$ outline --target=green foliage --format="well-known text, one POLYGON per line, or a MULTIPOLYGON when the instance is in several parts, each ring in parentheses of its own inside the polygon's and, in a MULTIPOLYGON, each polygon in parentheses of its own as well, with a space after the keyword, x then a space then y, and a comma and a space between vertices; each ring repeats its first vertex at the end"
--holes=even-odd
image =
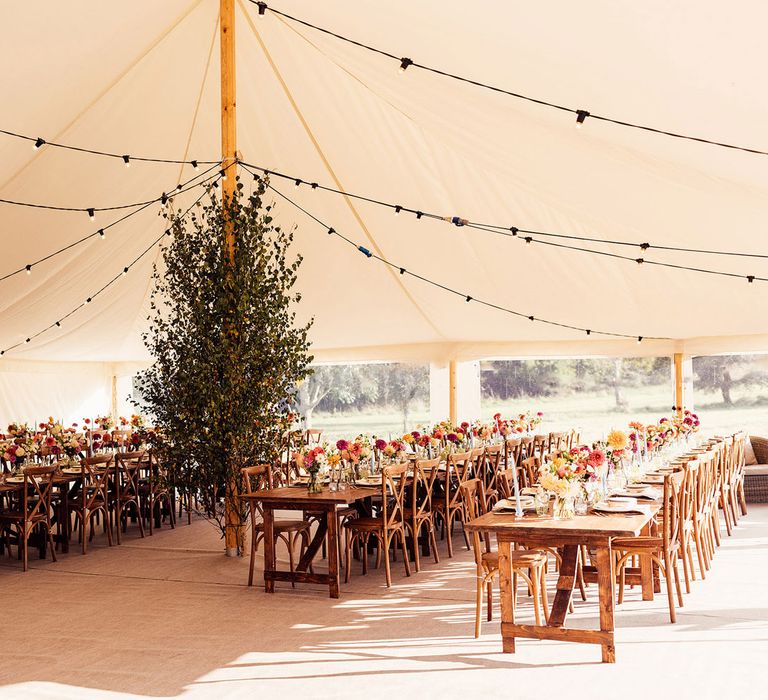
POLYGON ((269 205, 262 210, 263 182, 255 193, 247 197, 238 181, 235 196, 224 205, 213 195, 203 208, 184 219, 172 218, 173 239, 163 250, 163 265, 154 268, 149 332, 143 338, 155 361, 153 366, 138 376, 142 401, 160 431, 162 454, 177 468, 179 488, 201 497, 207 515, 226 531, 225 503, 240 508, 237 492, 242 467, 278 458, 281 434, 287 425, 288 404, 293 400, 294 387, 307 376, 310 357, 307 336, 309 325, 297 328, 294 309, 301 296, 293 291, 302 257, 289 260, 287 255, 294 236, 273 224, 269 205), (230 260, 225 242, 229 225, 234 235, 234 257, 230 260))
POLYGON ((397 408, 406 419, 411 408, 418 402, 427 400, 429 396, 429 366, 424 364, 384 363, 361 363, 344 365, 321 365, 314 367, 312 375, 299 386, 297 394, 298 398, 297 410, 309 423, 314 410, 333 413, 346 410, 363 410, 370 407, 379 410, 397 408))

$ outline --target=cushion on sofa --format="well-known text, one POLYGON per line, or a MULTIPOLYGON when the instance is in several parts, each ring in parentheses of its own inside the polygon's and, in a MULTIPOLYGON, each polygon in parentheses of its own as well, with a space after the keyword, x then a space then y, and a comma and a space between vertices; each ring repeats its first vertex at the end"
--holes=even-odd
MULTIPOLYGON (((751 446, 753 452, 756 459, 755 463, 760 464, 768 464, 768 438, 756 436, 749 436, 747 444, 751 446)), ((745 463, 749 464, 748 447, 745 450, 745 463)))
POLYGON ((755 464, 751 465, 745 465, 744 469, 745 477, 752 476, 764 476, 768 475, 768 464, 755 464))
POLYGON ((750 437, 747 437, 745 441, 745 465, 754 465, 758 463, 750 437))

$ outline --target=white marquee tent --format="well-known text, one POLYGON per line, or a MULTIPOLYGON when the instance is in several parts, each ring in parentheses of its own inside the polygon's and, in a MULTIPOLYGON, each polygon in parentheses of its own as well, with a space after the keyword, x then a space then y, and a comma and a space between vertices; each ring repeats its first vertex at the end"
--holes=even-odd
MULTIPOLYGON (((237 5, 238 145, 242 160, 336 188, 416 209, 478 221, 585 237, 762 254, 764 242, 768 157, 586 119, 580 130, 573 115, 413 68, 400 75, 398 62, 354 46, 240 0, 237 5)), ((367 258, 276 195, 278 221, 297 228, 297 248, 306 258, 301 272, 302 316, 315 316, 312 338, 318 360, 469 360, 493 356, 707 353, 768 349, 765 282, 747 283, 746 276, 768 277, 768 260, 562 241, 583 248, 732 273, 734 277, 643 264, 535 243, 403 213, 396 219, 388 208, 273 179, 272 183, 328 225, 389 261, 462 293, 455 296, 367 258), (463 300, 465 295, 593 333, 546 325, 463 300)), ((274 0, 275 8, 394 54, 508 90, 665 130, 767 150, 768 101, 764 94, 768 5, 752 0, 733 6, 696 2, 502 2, 330 0, 321 3, 274 0)), ((1 129, 87 149, 177 160, 220 158, 218 0, 49 3, 31 0, 0 6, 1 129)), ((82 304, 149 246, 164 229, 157 204, 108 229, 105 241, 97 236, 0 283, 0 420, 107 407, 114 376, 127 377, 148 360, 142 341, 155 247, 113 285, 52 329, 23 342, 82 304)), ((77 208, 106 207, 151 199, 196 175, 191 166, 121 160, 52 147, 0 134, 0 199, 77 208)), ((118 219, 123 211, 98 211, 93 223, 84 212, 53 211, 2 203, 0 207, 0 278, 118 219)), ((175 204, 185 209, 197 194, 180 195, 175 204)))

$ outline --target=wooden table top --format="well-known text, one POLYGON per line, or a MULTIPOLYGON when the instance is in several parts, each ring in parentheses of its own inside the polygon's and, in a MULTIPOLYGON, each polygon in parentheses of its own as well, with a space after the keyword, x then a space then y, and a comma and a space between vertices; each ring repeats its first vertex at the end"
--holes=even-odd
POLYGON ((369 488, 363 487, 354 487, 332 492, 326 487, 319 493, 309 493, 306 486, 284 487, 249 492, 242 494, 243 498, 271 503, 289 502, 294 503, 305 503, 309 506, 323 504, 349 504, 359 500, 371 497, 381 492, 381 487, 377 486, 369 488))
POLYGON ((551 516, 540 517, 534 514, 527 514, 519 520, 514 514, 489 512, 467 523, 466 528, 470 531, 479 531, 510 535, 514 538, 551 536, 555 538, 563 536, 568 537, 629 537, 638 536, 644 527, 659 509, 659 505, 649 505, 649 514, 641 515, 604 515, 590 514, 566 520, 556 520, 551 516))

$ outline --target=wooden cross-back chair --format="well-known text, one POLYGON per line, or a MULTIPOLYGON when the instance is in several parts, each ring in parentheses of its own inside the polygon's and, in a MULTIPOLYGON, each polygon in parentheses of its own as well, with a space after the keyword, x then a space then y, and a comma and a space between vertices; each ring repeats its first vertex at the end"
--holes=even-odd
MULTIPOLYGON (((545 574, 546 555, 541 552, 514 549, 509 553, 513 579, 512 590, 513 608, 516 604, 517 576, 522 577, 532 592, 536 625, 541 625, 540 604, 546 621, 549 615, 545 574)), ((499 553, 491 550, 490 537, 473 530, 472 535, 472 546, 476 568, 476 598, 475 637, 480 637, 482 603, 483 593, 485 589, 488 622, 492 620, 493 592, 494 579, 499 575, 499 553)), ((460 487, 465 510, 469 520, 474 520, 486 512, 486 498, 482 481, 478 478, 472 478, 463 482, 460 487)))
POLYGON ((413 469, 413 480, 410 492, 410 504, 405 513, 405 521, 410 533, 413 545, 415 571, 420 572, 420 563, 419 540, 423 533, 428 539, 435 563, 439 563, 439 554, 437 550, 435 532, 435 525, 432 507, 432 496, 440 471, 440 460, 436 458, 431 460, 418 460, 413 469))
POLYGON ((532 441, 527 455, 529 458, 533 456, 543 460, 544 456, 549 450, 549 435, 541 434, 537 434, 532 437, 532 441))
POLYGON ((162 523, 164 509, 168 516, 171 529, 175 529, 175 491, 173 483, 173 473, 154 450, 146 450, 139 461, 144 474, 140 484, 140 493, 145 503, 144 512, 148 522, 148 528, 149 536, 153 535, 153 530, 162 523))
POLYGON ((675 599, 676 590, 678 606, 683 607, 682 593, 678 567, 678 563, 681 553, 681 544, 680 532, 683 506, 681 499, 685 472, 676 472, 665 475, 663 491, 662 521, 660 534, 645 536, 621 538, 614 538, 611 543, 612 548, 620 553, 617 562, 617 571, 619 575, 619 604, 623 602, 626 565, 632 555, 649 555, 665 576, 670 619, 671 624, 676 622, 675 599))
POLYGON ((738 509, 743 516, 747 516, 747 506, 744 489, 744 474, 746 441, 747 437, 745 433, 740 432, 733 435, 732 468, 732 485, 731 485, 734 501, 738 505, 738 509))
POLYGON ((145 457, 145 451, 136 451, 128 453, 115 453, 115 514, 117 543, 121 545, 121 533, 127 530, 128 517, 131 510, 136 517, 141 537, 145 538, 145 534, 141 509, 140 482, 142 464, 141 460, 145 457))
POLYGON ((519 437, 510 437, 505 440, 504 445, 504 454, 503 463, 504 469, 508 469, 518 464, 522 461, 523 457, 522 455, 523 449, 522 439, 519 437))
POLYGON ((547 452, 557 452, 569 449, 570 433, 564 432, 549 432, 547 440, 547 452))
POLYGON ((537 456, 532 456, 522 461, 518 470, 521 488, 524 487, 533 487, 538 483, 539 473, 541 465, 541 459, 537 456))
POLYGON ((349 581, 350 564, 352 545, 354 541, 359 541, 361 554, 363 575, 367 573, 367 548, 371 535, 376 540, 378 548, 377 555, 377 568, 382 557, 384 557, 386 585, 391 588, 390 546, 395 543, 395 552, 398 540, 402 547, 405 572, 407 576, 411 575, 406 541, 405 502, 405 491, 408 472, 411 468, 409 463, 387 466, 382 470, 381 493, 382 504, 380 516, 361 517, 348 520, 344 525, 346 533, 346 580, 349 581))
POLYGON ((99 516, 103 517, 103 526, 110 548, 113 544, 111 518, 110 487, 112 483, 114 462, 112 453, 92 455, 80 461, 81 473, 81 487, 79 492, 76 496, 70 497, 68 503, 70 511, 74 513, 78 522, 82 554, 86 554, 88 541, 94 537, 94 520, 99 516), (86 533, 90 524, 90 534, 86 533))
MULTIPOLYGON (((442 531, 447 540, 448 557, 453 557, 452 532, 454 523, 458 519, 462 524, 462 531, 465 519, 464 506, 460 486, 470 475, 472 463, 471 452, 458 452, 447 455, 445 477, 442 493, 432 501, 433 514, 440 517, 442 525, 442 531)), ((464 530, 464 536, 467 549, 470 549, 470 542, 464 530)))
POLYGON ((23 469, 24 482, 17 501, 7 509, 0 511, 0 531, 2 535, 3 549, 7 547, 7 534, 11 527, 16 528, 17 542, 24 572, 28 571, 28 557, 29 539, 36 528, 44 530, 45 546, 41 548, 41 558, 44 558, 47 548, 50 547, 52 561, 56 561, 55 548, 51 528, 51 514, 53 487, 53 480, 56 470, 55 465, 42 465, 38 466, 29 466, 23 469))
POLYGON ((500 499, 500 488, 498 482, 499 474, 503 466, 502 461, 502 445, 492 445, 486 447, 483 459, 483 464, 482 477, 486 502, 486 508, 489 509, 500 499))
MULTIPOLYGON (((300 557, 308 545, 311 521, 303 519, 274 520, 274 536, 285 543, 288 551, 290 570, 294 571, 295 561, 294 552, 296 541, 300 539, 300 557)), ((244 493, 265 490, 273 487, 273 476, 272 465, 264 463, 241 469, 242 487, 244 493)), ((264 537, 263 510, 257 501, 249 501, 251 504, 249 516, 251 526, 249 576, 248 585, 253 586, 255 559, 259 544, 264 537)), ((295 581, 291 584, 295 588, 295 581)))

